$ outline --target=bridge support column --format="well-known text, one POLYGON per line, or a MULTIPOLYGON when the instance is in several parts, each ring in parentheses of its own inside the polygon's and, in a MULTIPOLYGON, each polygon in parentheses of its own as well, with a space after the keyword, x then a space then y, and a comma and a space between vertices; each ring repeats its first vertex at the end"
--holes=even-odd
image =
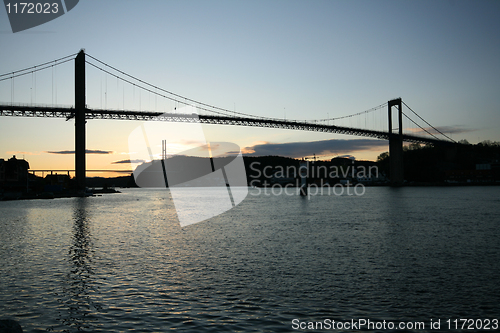
POLYGON ((402 101, 400 97, 399 99, 395 99, 388 102, 389 138, 389 147, 390 169, 390 180, 391 186, 402 186, 404 182, 403 148, 403 143, 402 132, 403 128, 402 119, 402 101), (392 121, 392 109, 395 105, 398 109, 398 132, 396 133, 393 132, 392 121))
POLYGON ((83 48, 78 54, 75 60, 75 174, 77 185, 77 191, 84 191, 86 186, 86 159, 85 152, 86 154, 85 113, 86 106, 85 73, 85 54, 83 48))

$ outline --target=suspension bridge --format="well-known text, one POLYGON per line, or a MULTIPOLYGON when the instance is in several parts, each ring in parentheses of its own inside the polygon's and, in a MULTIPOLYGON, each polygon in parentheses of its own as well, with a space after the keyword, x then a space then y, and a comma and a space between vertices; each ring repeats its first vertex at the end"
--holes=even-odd
POLYGON ((0 116, 62 118, 75 120, 75 175, 79 189, 85 189, 86 166, 85 159, 85 128, 87 119, 102 119, 148 121, 160 121, 260 127, 294 130, 311 131, 361 136, 385 140, 389 140, 390 169, 391 184, 397 186, 402 185, 404 181, 403 158, 403 142, 430 144, 456 144, 456 142, 423 119, 399 98, 390 100, 386 103, 365 111, 345 116, 311 120, 295 120, 256 116, 218 107, 197 101, 171 92, 132 76, 82 51, 78 53, 39 65, 0 75, 0 81, 12 81, 11 95, 14 96, 14 79, 54 67, 74 60, 75 66, 74 79, 75 97, 74 106, 42 105, 34 103, 14 103, 12 96, 11 103, 0 103, 0 116), (86 101, 86 64, 125 83, 159 97, 169 100, 178 104, 194 106, 204 113, 194 114, 140 110, 126 110, 124 101, 121 111, 108 108, 88 108, 86 101), (387 110, 387 127, 383 129, 371 129, 352 126, 352 122, 347 125, 338 124, 343 120, 365 117, 365 127, 369 127, 366 120, 369 115, 381 110, 387 110), (409 110, 412 117, 403 112, 403 105, 409 110), (397 113, 397 120, 393 122, 393 113, 395 109, 397 113), (404 128, 411 129, 409 133, 403 133, 404 128), (408 125, 404 126, 404 120, 408 125))

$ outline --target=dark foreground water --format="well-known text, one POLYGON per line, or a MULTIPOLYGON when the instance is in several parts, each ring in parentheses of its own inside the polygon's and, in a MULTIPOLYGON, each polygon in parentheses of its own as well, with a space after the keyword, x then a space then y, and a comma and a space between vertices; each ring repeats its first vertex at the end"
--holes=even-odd
MULTIPOLYGON (((487 320, 500 319, 500 187, 457 187, 453 188, 367 188, 364 196, 314 196, 309 200, 295 196, 248 196, 239 206, 217 217, 180 229, 168 190, 131 189, 101 197, 9 202, 0 202, 0 318, 11 318, 20 322, 26 332, 164 332, 174 329, 190 332, 288 332, 320 320, 328 328, 329 320, 346 321, 365 319, 374 322, 425 322, 425 329, 414 329, 415 332, 431 331, 428 323, 441 320, 441 329, 447 329, 446 320, 465 318, 487 320)), ((358 331, 350 327, 345 332, 358 331)))

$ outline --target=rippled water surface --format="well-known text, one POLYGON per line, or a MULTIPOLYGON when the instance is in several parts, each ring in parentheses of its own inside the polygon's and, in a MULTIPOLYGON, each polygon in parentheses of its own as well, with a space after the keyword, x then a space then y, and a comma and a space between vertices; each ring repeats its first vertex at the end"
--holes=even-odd
POLYGON ((396 321, 466 318, 500 318, 500 187, 455 187, 451 188, 367 188, 364 196, 316 196, 312 197, 255 195, 254 189, 238 207, 207 221, 180 229, 169 192, 165 190, 124 189, 123 193, 86 198, 0 202, 0 318, 11 318, 20 322, 26 332, 164 332, 174 328, 190 332, 282 332, 293 331, 292 320, 308 321, 366 319, 396 321))

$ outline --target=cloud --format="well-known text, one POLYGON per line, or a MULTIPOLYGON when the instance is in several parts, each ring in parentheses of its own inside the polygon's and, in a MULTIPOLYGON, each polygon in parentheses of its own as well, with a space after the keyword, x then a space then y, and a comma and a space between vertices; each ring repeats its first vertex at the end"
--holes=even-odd
POLYGON ((475 129, 467 128, 463 126, 457 125, 459 126, 442 126, 434 127, 438 130, 437 132, 436 130, 431 127, 419 128, 408 128, 403 131, 409 132, 413 134, 418 134, 423 133, 427 134, 427 132, 431 133, 435 135, 442 135, 438 132, 439 131, 443 133, 446 134, 455 134, 471 132, 475 131, 475 129))
POLYGON ((315 154, 318 156, 323 155, 337 155, 342 154, 346 155, 356 151, 366 151, 387 149, 388 142, 384 140, 361 139, 345 140, 331 139, 329 140, 325 140, 309 142, 275 143, 260 143, 250 147, 243 148, 243 153, 247 156, 265 156, 272 155, 285 156, 294 158, 298 158, 315 154))
POLYGON ((201 141, 197 140, 193 140, 181 139, 182 140, 172 142, 170 143, 175 143, 188 146, 192 145, 193 146, 199 146, 206 145, 206 142, 201 141))
POLYGON ((218 144, 210 144, 210 150, 208 145, 201 145, 195 148, 196 149, 198 149, 200 151, 210 151, 218 149, 221 146, 218 144))
MULTIPOLYGON (((112 154, 113 152, 113 151, 95 150, 86 149, 86 154, 112 154)), ((45 153, 54 154, 73 154, 76 152, 73 150, 65 150, 63 151, 48 151, 45 153)))
POLYGON ((122 160, 113 162, 110 164, 119 164, 136 163, 140 163, 145 162, 144 160, 140 159, 133 159, 135 160, 125 159, 127 160, 122 160))
POLYGON ((6 154, 9 155, 39 155, 42 153, 38 152, 33 152, 17 151, 7 151, 6 154))
POLYGON ((335 157, 342 158, 346 158, 350 159, 355 160, 355 156, 348 154, 344 154, 346 155, 340 155, 335 157))

